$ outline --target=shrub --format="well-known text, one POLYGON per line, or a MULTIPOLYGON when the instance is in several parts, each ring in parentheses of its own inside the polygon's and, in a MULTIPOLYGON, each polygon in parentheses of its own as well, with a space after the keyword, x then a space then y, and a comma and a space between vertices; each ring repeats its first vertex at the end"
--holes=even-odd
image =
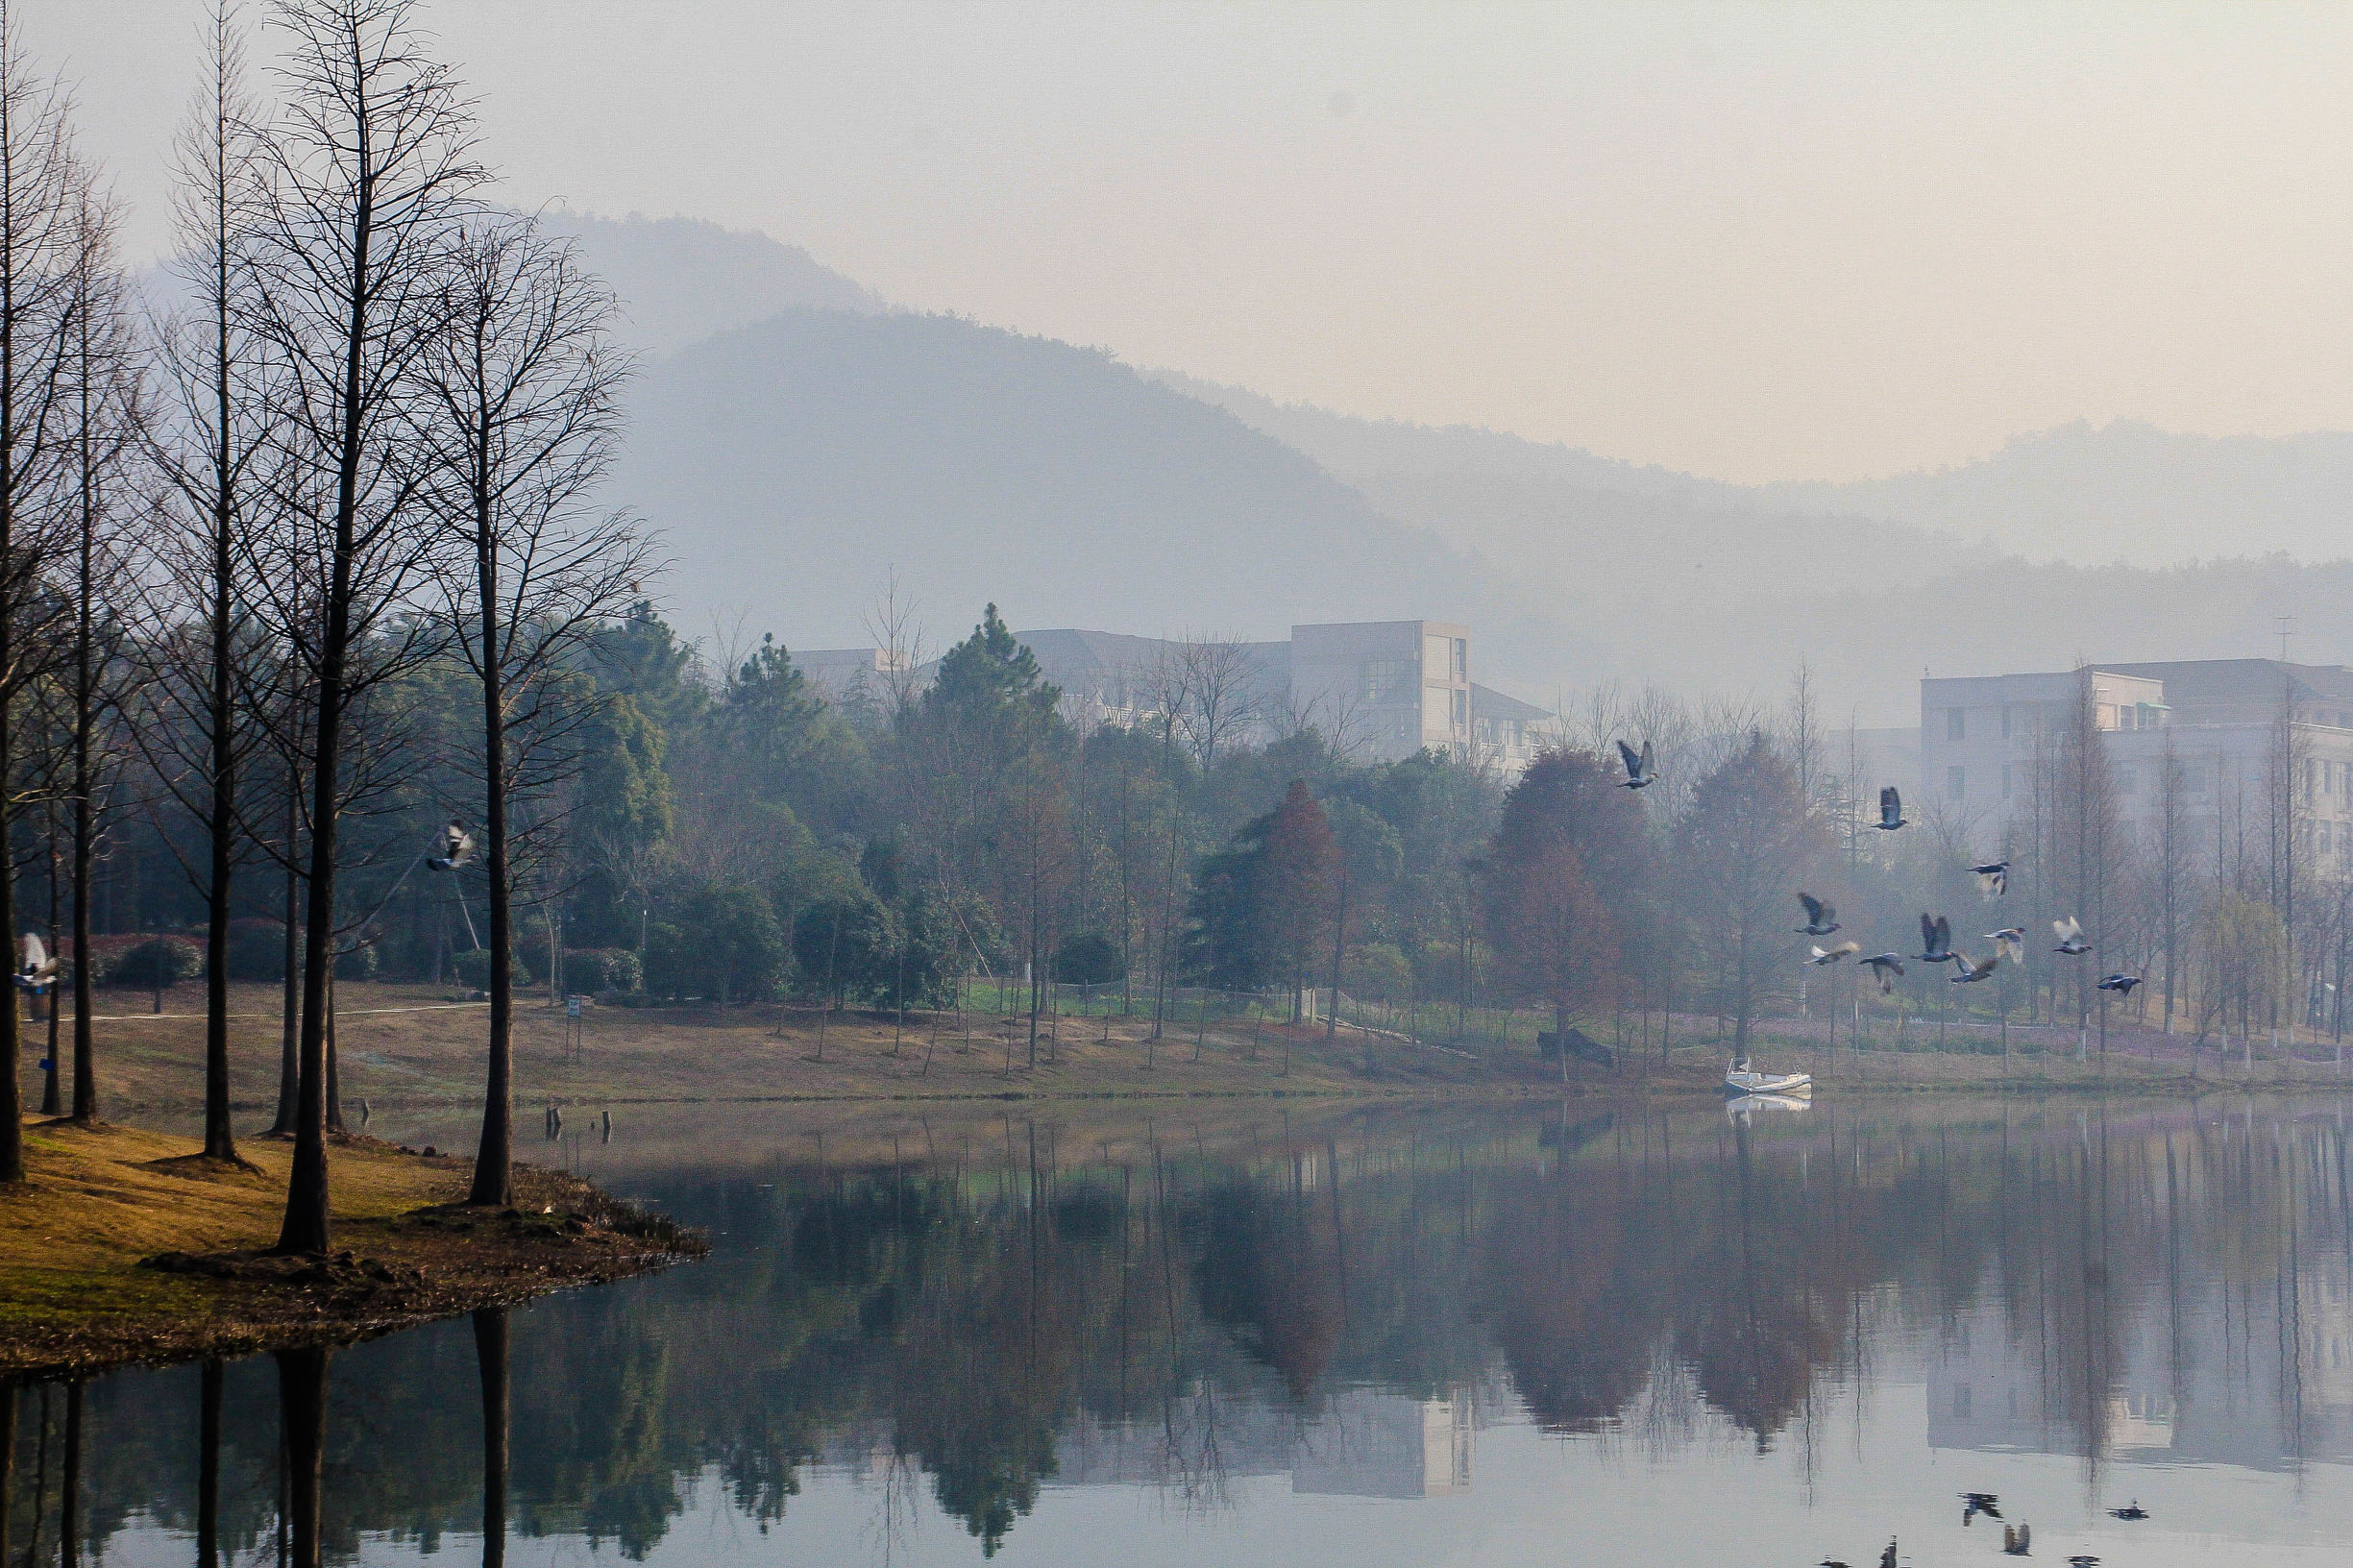
POLYGON ((198 975, 202 969, 202 949, 193 940, 174 934, 135 939, 110 956, 93 940, 93 983, 115 986, 152 988, 159 982, 165 986, 198 975))
POLYGON ((284 927, 282 921, 265 918, 247 918, 231 920, 228 935, 227 970, 233 980, 261 982, 282 980, 284 972, 284 927))
POLYGON ((333 972, 338 979, 362 981, 372 978, 377 971, 379 961, 378 947, 372 941, 336 956, 333 972))
POLYGON ((635 992, 642 988, 641 964, 636 951, 625 948, 576 948, 564 952, 564 981, 568 990, 580 992, 635 992))
MULTIPOLYGON (((489 988, 491 973, 491 954, 486 948, 454 954, 452 965, 460 983, 471 990, 485 991, 489 988)), ((531 980, 531 974, 519 952, 510 953, 510 982, 515 985, 528 985, 531 980)))
POLYGON ((843 1002, 867 1001, 889 992, 895 983, 903 933, 893 912, 864 887, 814 899, 797 918, 792 941, 793 956, 806 984, 821 993, 828 989, 843 1002))
POLYGON ((1098 932, 1085 932, 1068 937, 1060 944, 1055 957, 1056 979, 1064 983, 1081 985, 1107 985, 1122 979, 1126 971, 1118 946, 1109 936, 1098 932))

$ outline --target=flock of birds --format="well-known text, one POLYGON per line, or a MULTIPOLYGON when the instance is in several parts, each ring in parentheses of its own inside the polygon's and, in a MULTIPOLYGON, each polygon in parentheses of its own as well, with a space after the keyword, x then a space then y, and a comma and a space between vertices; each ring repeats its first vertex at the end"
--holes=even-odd
MULTIPOLYGON (((1968 1528, 1980 1513, 1995 1521, 2003 1521, 1998 1494, 1973 1491, 1961 1494, 1964 1507, 1961 1524, 1968 1528)), ((2031 1556, 2031 1532, 2029 1525, 2003 1522, 2003 1554, 2014 1556, 2031 1556)), ((2146 1521, 2151 1515, 2135 1499, 2127 1506, 2107 1510, 2112 1519, 2128 1522, 2146 1521)), ((1878 1568, 1899 1568, 1899 1543, 1893 1536, 1878 1557, 1878 1568)), ((2066 1559, 2071 1568, 2098 1568, 2101 1558, 2089 1554, 2076 1554, 2066 1559)), ((1851 1568, 1844 1560, 1825 1558, 1819 1568, 1851 1568)))
MULTIPOLYGON (((1967 985, 1992 978, 2002 963, 2023 965, 2026 953, 2024 929, 2011 925, 1983 935, 1994 945, 1992 953, 1979 960, 1952 947, 1949 919, 1921 914, 1922 951, 1908 956, 1915 962, 1956 968, 1949 982, 1967 985)), ((1640 791, 1657 781, 1654 744, 1645 740, 1639 752, 1622 739, 1616 743, 1628 775, 1620 787, 1640 791)), ((1812 938, 1826 938, 1842 929, 1833 906, 1802 891, 1797 894, 1808 918, 1797 931, 1812 938)), ((1858 964, 1872 970, 1883 995, 1893 992, 1896 979, 1906 974, 1903 953, 1889 951, 1857 958, 1858 964)), ((2068 917, 2051 922, 2058 941, 2053 952, 2078 958, 2094 950, 2077 918, 2068 917)), ((1903 816, 1900 789, 1892 784, 1879 790, 1877 821, 1869 824, 1874 830, 1893 832, 1912 824, 1903 816)), ((1969 867, 1988 900, 2006 895, 2010 862, 1996 860, 1969 867)), ((1861 943, 1851 940, 1826 948, 1814 943, 1805 961, 1811 967, 1826 967, 1861 953, 1861 943)), ((2126 996, 2143 977, 2121 970, 2107 974, 2096 983, 2100 991, 2126 996)))

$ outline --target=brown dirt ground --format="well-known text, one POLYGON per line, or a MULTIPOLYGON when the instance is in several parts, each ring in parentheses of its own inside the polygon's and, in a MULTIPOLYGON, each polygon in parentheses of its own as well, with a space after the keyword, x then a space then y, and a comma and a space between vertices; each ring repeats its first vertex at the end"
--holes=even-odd
POLYGON ((700 1249, 699 1239, 622 1207, 569 1175, 518 1165, 516 1208, 502 1211, 461 1208, 472 1162, 414 1154, 372 1139, 339 1139, 330 1153, 336 1253, 322 1261, 266 1257, 277 1235, 292 1144, 277 1139, 247 1139, 244 1166, 207 1162, 190 1139, 117 1126, 27 1123, 28 1181, 0 1188, 0 1373, 53 1371, 137 1360, 166 1360, 352 1338, 567 1286, 635 1274, 700 1249))

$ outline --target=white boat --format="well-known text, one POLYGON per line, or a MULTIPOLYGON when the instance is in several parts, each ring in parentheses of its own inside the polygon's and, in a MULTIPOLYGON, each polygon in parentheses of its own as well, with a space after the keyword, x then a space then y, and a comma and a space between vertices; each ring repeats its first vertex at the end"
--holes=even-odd
POLYGON ((1810 1097, 1813 1085, 1809 1074, 1772 1074, 1753 1071, 1746 1060, 1733 1062, 1723 1080, 1726 1097, 1760 1096, 1810 1097))

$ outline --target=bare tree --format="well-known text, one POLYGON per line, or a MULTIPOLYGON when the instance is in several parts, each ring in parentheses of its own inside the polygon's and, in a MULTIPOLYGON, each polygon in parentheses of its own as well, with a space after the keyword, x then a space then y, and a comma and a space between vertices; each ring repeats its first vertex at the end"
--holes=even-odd
POLYGON ((441 331, 419 368, 429 392, 419 435, 429 472, 424 494, 453 551, 437 562, 443 607, 458 652, 479 690, 481 721, 469 769, 481 782, 489 933, 490 1026, 487 1095, 470 1201, 498 1206, 511 1202, 512 907, 519 881, 551 857, 561 814, 549 808, 551 790, 577 772, 579 728, 596 704, 572 667, 587 636, 640 595, 651 551, 626 518, 587 516, 588 496, 604 476, 620 429, 616 395, 627 366, 609 339, 613 296, 583 271, 569 249, 519 219, 476 224, 449 266, 441 331), (528 823, 516 821, 519 803, 535 808, 528 823))
POLYGON ((260 381, 260 357, 244 326, 251 306, 244 239, 255 178, 254 108, 244 85, 244 33, 224 2, 208 18, 208 73, 179 135, 174 204, 179 252, 171 265, 193 294, 194 306, 163 322, 156 333, 171 418, 158 433, 157 453, 181 504, 166 511, 151 551, 156 620, 193 620, 153 639, 151 678, 143 683, 149 721, 134 726, 151 772, 178 805, 204 827, 203 868, 185 866, 207 904, 206 1087, 205 1138, 208 1158, 235 1159, 228 1073, 228 943, 233 869, 238 861, 237 796, 242 770, 257 742, 256 726, 241 722, 240 689, 252 679, 239 664, 268 654, 267 646, 251 634, 238 577, 251 464, 263 446, 268 389, 260 381))
POLYGON ((1184 735, 1195 761, 1205 773, 1213 767, 1218 752, 1238 743, 1260 723, 1262 678, 1248 644, 1238 636, 1215 635, 1197 637, 1188 635, 1177 642, 1174 655, 1184 695, 1175 716, 1176 726, 1184 735))
POLYGON ((139 447, 140 375, 123 279, 113 257, 113 213, 85 180, 75 195, 72 277, 63 378, 67 387, 71 481, 61 541, 71 560, 69 653, 63 676, 70 726, 69 778, 75 1017, 72 1119, 86 1124, 99 1120, 91 996, 92 871, 119 767, 109 734, 118 707, 122 627, 105 601, 121 576, 120 507, 133 502, 131 464, 139 447))
MULTIPOLYGON (((44 641, 40 625, 55 611, 42 579, 51 557, 53 514, 46 504, 65 453, 62 398, 78 214, 78 177, 70 144, 65 99, 56 83, 36 76, 24 54, 13 12, 0 0, 0 845, 11 842, 19 740, 14 722, 17 699, 37 675, 44 641)), ((0 1182, 21 1181, 24 1173, 19 1085, 20 1021, 13 1002, 0 1008, 0 1182)), ((12 863, 0 853, 0 949, 12 965, 17 948, 12 863)))
POLYGON ((440 334, 441 280, 451 245, 485 176, 471 151, 475 126, 446 65, 430 57, 411 25, 411 0, 279 0, 273 15, 287 40, 282 110, 257 144, 253 330, 273 356, 277 386, 273 500, 280 526, 256 549, 274 630, 285 640, 309 687, 306 782, 311 795, 300 1050, 301 1101, 281 1250, 314 1254, 328 1247, 328 1175, 325 1147, 328 981, 335 939, 336 822, 347 721, 355 699, 415 647, 396 618, 412 604, 431 544, 417 503, 423 477, 412 449, 414 373, 440 334))

